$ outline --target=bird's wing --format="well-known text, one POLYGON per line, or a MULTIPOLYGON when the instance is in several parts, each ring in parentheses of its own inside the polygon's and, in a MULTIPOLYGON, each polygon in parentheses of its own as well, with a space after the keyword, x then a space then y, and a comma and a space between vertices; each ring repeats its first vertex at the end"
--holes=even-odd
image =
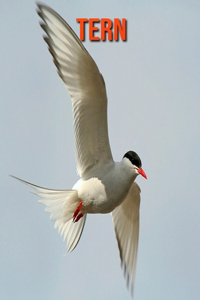
POLYGON ((44 22, 40 25, 47 34, 44 38, 48 45, 59 75, 65 84, 71 97, 73 109, 74 125, 77 168, 79 174, 83 177, 89 169, 98 164, 103 164, 113 159, 112 158, 109 142, 107 124, 107 98, 104 80, 96 64, 79 39, 72 29, 57 13, 47 6, 43 5, 38 5, 38 13, 44 22))
POLYGON ((140 196, 140 189, 138 185, 134 182, 126 198, 112 213, 112 217, 113 221, 120 254, 121 261, 121 265, 124 271, 124 275, 126 279, 128 290, 130 286, 131 293, 133 296, 133 291, 135 275, 138 245, 139 233, 139 218, 140 196))

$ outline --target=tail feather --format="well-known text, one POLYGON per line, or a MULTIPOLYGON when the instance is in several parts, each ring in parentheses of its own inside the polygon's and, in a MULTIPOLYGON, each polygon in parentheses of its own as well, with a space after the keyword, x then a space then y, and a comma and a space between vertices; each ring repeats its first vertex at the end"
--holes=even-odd
POLYGON ((31 192, 42 198, 38 202, 46 205, 45 211, 51 213, 50 218, 51 220, 55 221, 54 228, 58 228, 58 233, 60 233, 64 241, 67 239, 67 253, 72 252, 75 248, 79 241, 83 231, 86 219, 86 214, 76 223, 73 222, 73 215, 80 202, 78 195, 77 190, 59 190, 47 189, 30 183, 26 181, 20 179, 14 176, 10 176, 18 180, 34 189, 35 190, 31 192))
POLYGON ((77 223, 69 224, 69 237, 67 237, 67 253, 72 252, 75 248, 79 241, 83 230, 84 228, 86 217, 86 215, 84 215, 77 223))

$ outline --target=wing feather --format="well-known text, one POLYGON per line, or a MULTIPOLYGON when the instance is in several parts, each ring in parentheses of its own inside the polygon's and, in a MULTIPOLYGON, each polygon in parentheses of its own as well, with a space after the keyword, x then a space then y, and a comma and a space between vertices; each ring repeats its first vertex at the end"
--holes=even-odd
POLYGON ((112 213, 112 215, 115 231, 116 237, 118 244, 119 251, 120 253, 121 265, 124 271, 124 275, 126 279, 127 284, 127 288, 130 289, 132 296, 133 292, 135 276, 136 265, 138 245, 139 233, 139 218, 140 196, 140 189, 138 185, 134 182, 126 198, 121 205, 116 208, 112 213))
POLYGON ((43 5, 38 5, 38 13, 43 21, 41 25, 47 36, 43 37, 48 45, 59 75, 64 82, 68 90, 71 97, 73 110, 76 154, 77 166, 77 170, 82 178, 92 167, 98 164, 104 164, 113 159, 112 158, 109 142, 107 124, 107 98, 104 80, 96 64, 77 36, 71 28, 57 13, 47 6, 43 5))

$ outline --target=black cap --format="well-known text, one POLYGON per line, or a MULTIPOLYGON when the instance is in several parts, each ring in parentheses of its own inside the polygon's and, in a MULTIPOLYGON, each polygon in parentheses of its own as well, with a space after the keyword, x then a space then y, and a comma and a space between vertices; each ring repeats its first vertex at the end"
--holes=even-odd
POLYGON ((124 156, 123 158, 125 157, 129 159, 133 165, 134 165, 139 168, 142 166, 142 163, 140 158, 136 152, 132 151, 128 151, 124 156))

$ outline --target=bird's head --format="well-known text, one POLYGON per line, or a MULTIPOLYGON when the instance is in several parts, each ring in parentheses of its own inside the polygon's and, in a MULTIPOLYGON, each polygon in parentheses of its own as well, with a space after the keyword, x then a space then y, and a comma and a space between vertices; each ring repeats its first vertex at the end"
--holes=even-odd
POLYGON ((127 163, 131 164, 131 168, 133 168, 137 176, 138 174, 142 175, 146 180, 147 178, 147 177, 143 169, 142 168, 142 163, 140 158, 136 152, 132 151, 128 151, 124 156, 123 159, 126 159, 130 161, 127 163))

